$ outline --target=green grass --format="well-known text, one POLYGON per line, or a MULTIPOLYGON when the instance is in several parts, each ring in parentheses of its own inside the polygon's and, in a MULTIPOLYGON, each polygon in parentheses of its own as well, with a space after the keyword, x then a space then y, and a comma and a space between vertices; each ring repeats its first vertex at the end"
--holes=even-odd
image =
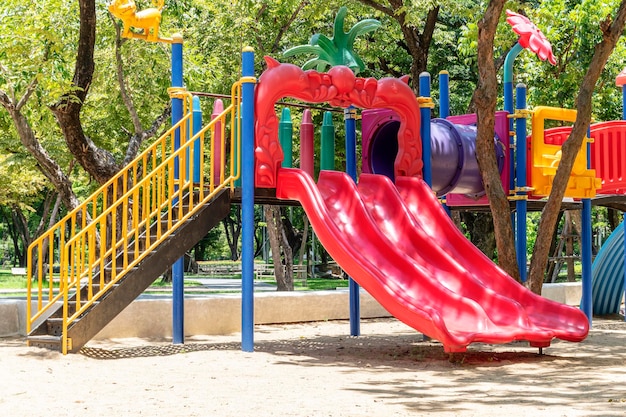
MULTIPOLYGON (((340 279, 312 278, 308 278, 304 286, 302 281, 294 277, 294 286, 295 290, 300 291, 334 290, 340 288, 348 287, 348 280, 340 279)), ((10 296, 23 295, 22 291, 27 288, 27 280, 25 276, 14 276, 9 269, 0 269, 0 290, 16 290, 16 293, 3 293, 2 296, 10 296)), ((194 281, 194 278, 211 278, 211 276, 203 275, 185 275, 185 288, 199 288, 203 286, 200 282, 194 281)), ((161 279, 157 279, 150 287, 147 291, 151 288, 161 291, 171 289, 171 283, 164 283, 161 279)), ((221 275, 214 278, 229 279, 241 279, 241 274, 235 274, 227 276, 221 275)), ((275 285, 275 279, 271 276, 261 281, 275 285)))
POLYGON ((319 279, 307 279, 307 286, 303 287, 301 281, 296 281, 295 284, 296 289, 309 290, 313 291, 318 290, 333 290, 337 288, 347 288, 349 284, 349 280, 339 279, 319 279))
MULTIPOLYGON (((349 280, 339 279, 309 278, 308 278, 305 286, 302 281, 294 277, 294 289, 297 291, 313 291, 330 290, 334 290, 338 288, 347 288, 349 284, 349 280)), ((269 278, 261 280, 263 282, 274 284, 276 283, 275 279, 269 278)))
POLYGON ((27 289, 27 280, 25 276, 14 276, 10 270, 0 270, 0 289, 27 289))

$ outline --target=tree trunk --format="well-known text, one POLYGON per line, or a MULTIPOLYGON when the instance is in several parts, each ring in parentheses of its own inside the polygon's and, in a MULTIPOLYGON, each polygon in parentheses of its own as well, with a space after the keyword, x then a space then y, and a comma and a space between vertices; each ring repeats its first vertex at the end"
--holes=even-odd
POLYGON ((470 241, 482 251, 485 255, 491 259, 495 259, 497 245, 496 245, 495 234, 493 224, 493 218, 490 213, 481 213, 463 212, 461 215, 462 220, 466 227, 470 236, 470 241))
MULTIPOLYGON (((303 225, 302 242, 300 247, 299 256, 299 272, 300 276, 298 277, 301 281, 303 286, 307 286, 308 270, 303 269, 302 267, 304 263, 304 254, 306 250, 308 237, 309 221, 306 212, 303 216, 303 225)), ((308 261, 308 255, 307 258, 308 261)))
POLYGON ((607 218, 611 232, 620 224, 623 219, 620 211, 615 209, 607 208, 607 218))
POLYGON ((290 246, 289 246, 282 219, 281 207, 265 205, 264 211, 271 248, 275 274, 277 285, 277 291, 293 291, 294 287, 293 276, 293 253, 290 246))
POLYGON ((231 207, 231 212, 228 217, 224 218, 222 222, 231 254, 231 261, 238 261, 240 256, 239 249, 239 237, 241 233, 241 206, 235 206, 231 207))
POLYGON ((478 23, 478 69, 479 73, 477 89, 474 96, 477 112, 477 130, 476 151, 478 162, 493 218, 496 243, 498 250, 498 259, 500 267, 519 282, 520 276, 517 265, 514 239, 509 202, 502 186, 494 149, 494 136, 495 116, 497 97, 497 84, 496 71, 493 54, 495 33, 504 4, 504 0, 491 0, 482 19, 478 23))
POLYGON ((531 290, 537 294, 541 293, 546 266, 549 257, 550 239, 554 231, 558 214, 575 159, 586 135, 591 119, 593 93, 598 79, 601 74, 623 31, 626 20, 626 0, 622 0, 614 20, 609 16, 600 24, 603 35, 602 41, 596 45, 594 55, 581 84, 576 101, 577 116, 569 137, 562 146, 562 157, 556 172, 548 200, 542 211, 537 238, 532 256, 528 282, 531 290))

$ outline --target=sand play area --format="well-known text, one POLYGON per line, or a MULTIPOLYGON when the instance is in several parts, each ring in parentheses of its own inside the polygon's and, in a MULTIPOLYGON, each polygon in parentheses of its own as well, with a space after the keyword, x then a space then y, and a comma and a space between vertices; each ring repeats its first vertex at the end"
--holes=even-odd
POLYGON ((626 416, 626 324, 621 317, 612 320, 596 319, 588 339, 579 344, 556 341, 542 355, 522 342, 505 345, 471 345, 467 353, 448 356, 437 342, 424 342, 421 335, 394 319, 363 320, 360 337, 348 337, 348 321, 256 326, 255 353, 241 352, 239 334, 187 338, 184 345, 173 345, 167 340, 135 339, 115 339, 90 342, 79 354, 64 356, 58 353, 26 346, 23 338, 0 338, 0 415, 5 416, 332 416, 525 416, 626 416))

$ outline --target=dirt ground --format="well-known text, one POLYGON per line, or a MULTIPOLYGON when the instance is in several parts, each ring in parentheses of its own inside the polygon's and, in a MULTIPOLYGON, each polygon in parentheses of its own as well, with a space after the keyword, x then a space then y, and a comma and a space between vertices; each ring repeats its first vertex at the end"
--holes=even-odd
POLYGON ((5 416, 294 416, 558 416, 626 416, 626 324, 621 317, 613 320, 596 319, 588 338, 580 344, 556 341, 542 355, 525 343, 502 345, 471 345, 467 353, 448 356, 437 342, 426 342, 412 329, 393 319, 364 320, 361 324, 361 337, 348 337, 349 324, 345 321, 265 326, 255 328, 255 353, 241 352, 239 335, 186 338, 185 345, 173 345, 166 340, 122 339, 90 342, 79 354, 64 356, 58 353, 26 346, 22 338, 0 338, 0 415, 5 416))

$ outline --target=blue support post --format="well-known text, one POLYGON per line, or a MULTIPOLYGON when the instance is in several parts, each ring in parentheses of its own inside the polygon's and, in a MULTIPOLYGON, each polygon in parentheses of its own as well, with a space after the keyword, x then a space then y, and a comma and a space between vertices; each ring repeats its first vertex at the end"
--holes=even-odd
MULTIPOLYGON (((172 266, 172 281, 173 327, 172 343, 176 344, 180 344, 184 343, 184 257, 177 260, 172 266)), ((171 82, 172 87, 177 88, 183 87, 183 39, 181 35, 173 35, 171 66, 172 64, 171 82)), ((172 124, 174 125, 182 119, 183 115, 183 100, 179 98, 172 98, 172 124)), ((176 130, 175 134, 174 143, 175 149, 179 149, 181 137, 180 130, 176 130)), ((175 164, 174 177, 177 181, 180 177, 179 162, 177 157, 175 164)))
MULTIPOLYGON (((525 151, 526 147, 526 136, 527 122, 525 117, 518 117, 516 120, 516 148, 519 152, 516 152, 517 178, 517 190, 516 195, 520 197, 516 201, 517 222, 516 223, 516 249, 518 266, 520 274, 521 281, 525 283, 527 276, 527 237, 526 233, 527 217, 527 203, 526 178, 526 162, 527 156, 525 151)), ((516 104, 517 110, 526 110, 526 88, 524 84, 518 84, 516 90, 516 104)))
MULTIPOLYGON (((444 70, 439 72, 439 99, 440 103, 439 110, 439 118, 447 118, 450 114, 449 103, 450 105, 449 79, 449 72, 444 70)), ((450 207, 445 204, 441 204, 449 216, 451 215, 450 207)))
MULTIPOLYGON (((524 49, 518 42, 508 53, 505 59, 504 68, 503 86, 504 90, 504 110, 512 115, 514 111, 513 82, 513 64, 515 59, 524 49)), ((510 181, 509 186, 512 191, 515 187, 515 164, 513 163, 515 156, 515 152, 514 147, 510 147, 509 151, 510 169, 510 181)), ((514 131, 513 119, 509 118, 509 133, 514 131)))
POLYGON ((254 349, 254 90, 255 84, 254 73, 254 52, 252 48, 245 47, 242 54, 242 115, 241 142, 242 162, 241 166, 242 174, 242 295, 242 350, 251 353, 254 349))
MULTIPOLYGON (((420 116, 421 122, 420 126, 422 142, 423 175, 424 181, 430 186, 432 186, 432 175, 431 152, 431 131, 430 121, 431 119, 431 109, 427 106, 421 106, 420 111, 420 116)), ((430 73, 424 72, 419 75, 419 96, 425 98, 430 98, 431 94, 431 82, 430 73)))
MULTIPOLYGON (((591 210, 591 199, 586 198, 581 200, 583 205, 582 212, 581 239, 582 286, 582 298, 580 307, 587 317, 591 328, 593 312, 592 279, 592 233, 591 210)), ((589 141, 586 145, 587 155, 587 168, 590 169, 591 165, 591 147, 589 141)), ((590 129, 586 135, 590 135, 590 129)))
MULTIPOLYGON (((346 173, 356 182, 357 178, 356 155, 356 120, 357 110, 352 106, 344 110, 346 159, 346 173)), ((358 283, 350 277, 349 284, 350 332, 351 336, 360 336, 360 293, 358 283)))
MULTIPOLYGON (((193 162, 193 182, 197 184, 200 182, 202 146, 200 136, 194 140, 193 148, 193 154, 192 158, 193 162)), ((192 121, 193 128, 192 131, 192 136, 194 136, 202 129, 202 113, 200 99, 198 96, 193 96, 192 109, 193 112, 192 121)), ((189 171, 189 162, 187 168, 189 171)), ((187 160, 190 160, 188 156, 187 160)))
POLYGON ((439 72, 439 103, 440 101, 439 110, 439 118, 447 118, 450 114, 449 106, 450 102, 449 85, 449 72, 444 70, 439 72))
POLYGON ((592 321, 593 308, 592 291, 592 235, 591 214, 591 199, 586 198, 581 200, 583 205, 582 212, 581 249, 582 261, 582 297, 581 307, 588 319, 591 327, 592 321))

